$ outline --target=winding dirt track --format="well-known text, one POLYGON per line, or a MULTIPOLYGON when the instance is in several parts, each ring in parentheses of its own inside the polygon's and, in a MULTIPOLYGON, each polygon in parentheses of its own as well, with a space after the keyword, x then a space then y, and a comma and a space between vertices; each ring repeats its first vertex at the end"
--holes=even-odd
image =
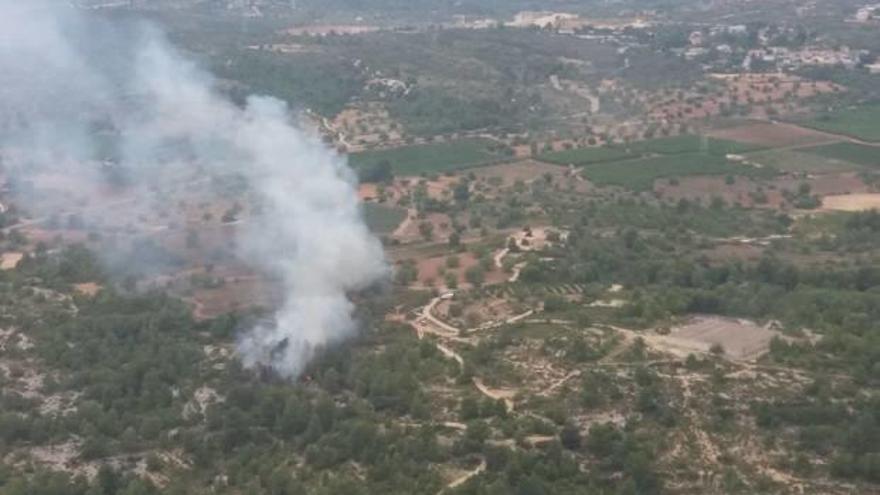
POLYGON ((487 464, 485 458, 482 458, 480 463, 475 469, 468 472, 452 481, 443 489, 438 492, 438 495, 445 492, 446 490, 453 489, 463 484, 473 477, 478 475, 486 470, 487 464))
MULTIPOLYGON (((435 342, 436 348, 445 356, 456 361, 463 371, 465 364, 463 357, 443 342, 443 340, 456 342, 475 343, 475 338, 460 337, 463 331, 436 318, 432 313, 434 307, 445 298, 450 297, 441 295, 431 300, 420 312, 420 317, 414 322, 413 327, 419 339, 424 338, 425 334, 432 334, 441 339, 435 342)), ((478 377, 474 377, 472 381, 479 392, 491 399, 504 401, 505 407, 508 412, 513 412, 515 404, 513 399, 516 394, 516 390, 502 389, 493 389, 489 387, 478 377)), ((531 315, 532 311, 527 312, 513 317, 503 323, 509 323, 517 321, 531 315)))

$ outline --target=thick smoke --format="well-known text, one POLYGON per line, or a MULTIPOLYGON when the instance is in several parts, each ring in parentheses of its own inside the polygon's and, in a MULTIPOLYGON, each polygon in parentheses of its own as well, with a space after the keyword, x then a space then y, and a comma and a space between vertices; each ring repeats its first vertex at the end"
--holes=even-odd
MULTIPOLYGON (((285 295, 273 321, 251 330, 239 340, 239 351, 246 366, 269 365, 282 375, 292 377, 300 373, 315 349, 342 340, 354 330, 353 307, 347 293, 367 287, 385 275, 387 270, 380 244, 365 227, 355 192, 355 179, 342 158, 326 148, 317 138, 291 124, 289 111, 281 101, 266 97, 251 97, 242 109, 217 94, 210 76, 178 53, 155 30, 141 25, 120 27, 83 17, 66 4, 37 1, 0 0, 0 150, 18 159, 4 162, 7 174, 17 167, 49 167, 64 163, 76 170, 79 178, 95 176, 98 130, 114 135, 121 165, 143 181, 156 174, 192 175, 201 170, 232 171, 245 177, 261 203, 261 214, 249 219, 237 241, 242 257, 281 281, 285 295)), ((132 214, 133 208, 125 207, 117 214, 132 214)))

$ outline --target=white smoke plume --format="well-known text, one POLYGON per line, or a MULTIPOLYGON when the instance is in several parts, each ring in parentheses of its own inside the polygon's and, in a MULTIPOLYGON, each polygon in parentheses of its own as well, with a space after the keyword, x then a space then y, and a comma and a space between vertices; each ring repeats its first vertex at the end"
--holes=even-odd
MULTIPOLYGON (((128 25, 122 28, 85 18, 66 4, 46 1, 0 0, 0 150, 15 150, 28 166, 87 162, 98 146, 93 137, 95 122, 110 124, 119 137, 121 161, 141 179, 162 171, 232 170, 245 177, 261 201, 261 214, 249 220, 237 241, 243 258, 280 280, 285 294, 273 320, 249 331, 239 341, 240 354, 245 366, 268 365, 285 377, 297 377, 315 350, 348 337, 356 329, 348 293, 367 287, 386 276, 387 269, 380 243, 367 231, 356 195, 356 180, 344 160, 313 136, 293 125, 286 104, 269 97, 251 97, 243 109, 234 105, 215 92, 212 77, 182 56, 152 28, 128 25), (183 147, 187 152, 168 156, 169 142, 183 147)), ((76 173, 89 176, 88 166, 76 173)))

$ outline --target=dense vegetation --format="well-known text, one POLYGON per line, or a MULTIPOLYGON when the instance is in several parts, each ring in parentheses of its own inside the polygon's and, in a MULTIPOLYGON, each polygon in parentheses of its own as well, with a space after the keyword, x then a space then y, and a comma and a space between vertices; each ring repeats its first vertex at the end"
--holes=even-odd
MULTIPOLYGON (((464 436, 451 445, 440 440, 445 427, 430 422, 435 404, 423 387, 458 375, 458 368, 429 344, 393 324, 379 324, 352 345, 328 351, 307 370, 306 379, 295 383, 280 382, 267 372, 242 370, 238 362, 217 357, 216 351, 229 346, 236 331, 248 320, 232 316, 197 324, 181 302, 158 293, 127 295, 108 288, 95 297, 65 296, 72 282, 101 279, 92 259, 87 251, 73 247, 58 257, 29 258, 16 272, 6 272, 0 294, 7 322, 26 327, 42 371, 48 374, 41 394, 71 398, 75 407, 66 413, 18 414, 35 406, 32 400, 9 388, 2 396, 5 411, 0 417, 0 439, 6 449, 23 450, 36 446, 71 443, 77 447, 76 464, 119 459, 119 464, 103 463, 93 480, 45 471, 24 475, 8 469, 0 472, 0 490, 13 495, 160 494, 152 479, 170 479, 160 493, 250 493, 301 494, 435 493, 443 486, 437 473, 424 466, 439 462, 471 463, 482 457, 488 464, 487 476, 461 487, 456 493, 504 493, 526 486, 538 493, 580 493, 585 485, 613 493, 657 493, 661 483, 651 469, 649 447, 631 434, 615 430, 599 432, 584 447, 570 439, 563 450, 557 443, 546 452, 512 451, 489 443, 491 431, 528 428, 490 402, 479 406, 474 418, 463 404, 462 419, 468 423, 464 436), (594 474, 581 472, 568 449, 580 449, 602 461, 602 469, 594 474), (148 477, 131 476, 125 467, 136 462, 145 462, 148 477), (621 489, 611 478, 622 471, 628 481, 621 489), (35 288, 35 283, 56 288, 56 292, 35 288)), ((384 313, 384 297, 375 298, 362 308, 364 318, 384 313)), ((34 364, 21 350, 5 356, 26 369, 34 364)))
POLYGON ((212 69, 217 76, 237 82, 229 91, 234 100, 242 101, 250 94, 265 94, 284 100, 292 107, 300 110, 311 109, 322 115, 335 115, 362 89, 362 74, 346 60, 305 55, 280 57, 276 54, 254 50, 242 50, 223 54, 212 69))

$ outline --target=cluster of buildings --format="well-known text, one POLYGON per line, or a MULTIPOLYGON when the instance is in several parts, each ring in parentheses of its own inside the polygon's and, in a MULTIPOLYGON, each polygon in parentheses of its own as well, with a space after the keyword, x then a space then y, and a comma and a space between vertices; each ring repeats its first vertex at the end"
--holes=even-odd
MULTIPOLYGON (((750 32, 746 25, 716 25, 709 28, 694 31, 687 37, 687 47, 675 49, 674 52, 689 60, 703 62, 705 69, 719 71, 742 70, 747 72, 752 71, 791 71, 809 67, 840 67, 851 70, 863 66, 873 73, 880 73, 880 64, 865 64, 871 53, 866 50, 852 49, 846 46, 831 48, 824 46, 806 45, 807 38, 803 33, 790 28, 764 27, 755 32, 750 32)), ((880 4, 865 9, 876 9, 880 14, 880 4)))
POLYGON ((653 14, 645 13, 628 17, 601 19, 596 19, 584 17, 578 14, 543 11, 524 11, 515 15, 513 21, 508 22, 504 25, 511 27, 535 27, 555 30, 561 34, 574 34, 582 29, 621 30, 628 28, 639 29, 647 28, 653 24, 649 19, 653 14))
POLYGON ((398 79, 377 77, 366 82, 365 89, 376 93, 381 99, 403 97, 409 94, 412 88, 410 85, 403 81, 398 79))
POLYGON ((784 47, 775 47, 771 46, 748 51, 743 61, 743 69, 748 70, 752 69, 758 62, 774 66, 780 70, 795 70, 810 66, 836 66, 854 69, 861 63, 863 58, 869 53, 864 50, 853 50, 847 47, 842 47, 838 49, 833 49, 813 47, 807 47, 800 49, 791 49, 784 47))

